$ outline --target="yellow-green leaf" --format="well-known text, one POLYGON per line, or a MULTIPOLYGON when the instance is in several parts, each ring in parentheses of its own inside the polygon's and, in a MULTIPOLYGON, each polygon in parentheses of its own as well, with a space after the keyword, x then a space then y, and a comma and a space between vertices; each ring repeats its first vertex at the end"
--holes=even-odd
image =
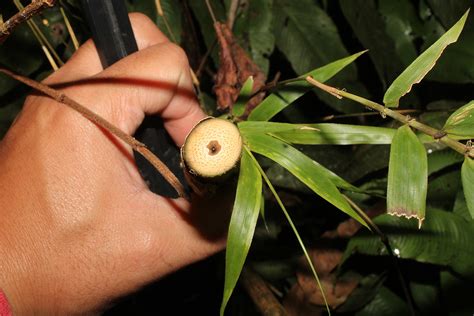
POLYGON ((262 179, 259 171, 253 160, 246 151, 243 151, 241 161, 240 170, 235 200, 231 219, 228 234, 226 256, 225 279, 223 298, 220 312, 222 316, 239 277, 241 272, 252 241, 259 212, 261 206, 262 188, 262 179))
POLYGON ((387 212, 392 215, 401 216, 418 219, 420 228, 425 217, 425 213, 427 189, 427 173, 428 167, 426 150, 409 126, 405 125, 397 130, 392 142, 390 154, 388 178, 387 201, 387 212))
POLYGON ((339 191, 330 177, 328 177, 328 170, 295 148, 271 136, 263 134, 249 134, 244 136, 245 141, 251 150, 273 160, 289 171, 297 178, 317 194, 365 226, 365 222, 349 205, 346 200, 339 191))
POLYGON ((268 121, 277 114, 312 88, 312 86, 305 81, 306 76, 311 76, 315 79, 321 82, 327 81, 365 52, 363 51, 342 59, 333 62, 329 64, 311 71, 303 76, 301 76, 301 80, 290 83, 287 84, 275 92, 266 97, 257 107, 253 109, 248 118, 249 121, 268 121))
POLYGON ((443 128, 443 129, 451 138, 458 139, 470 139, 474 138, 474 100, 463 106, 454 112, 447 120, 443 128))
POLYGON ((383 100, 384 104, 389 107, 398 107, 399 101, 400 98, 410 91, 413 85, 420 82, 433 67, 446 47, 450 44, 456 42, 463 28, 469 12, 469 9, 454 26, 450 29, 433 44, 427 49, 406 68, 399 77, 397 77, 385 93, 383 100))
POLYGON ((462 181, 464 193, 465 198, 468 209, 471 216, 474 220, 474 160, 468 157, 466 157, 461 170, 462 181))
POLYGON ((245 82, 241 89, 238 97, 235 103, 232 108, 232 112, 233 116, 238 117, 243 115, 245 111, 245 107, 250 98, 251 97, 254 83, 253 76, 249 76, 245 82))

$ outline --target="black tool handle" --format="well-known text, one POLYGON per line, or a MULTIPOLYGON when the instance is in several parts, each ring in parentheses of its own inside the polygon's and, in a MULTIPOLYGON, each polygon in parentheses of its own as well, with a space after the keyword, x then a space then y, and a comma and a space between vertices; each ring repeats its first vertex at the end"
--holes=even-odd
MULTIPOLYGON (((133 32, 124 0, 82 0, 85 15, 91 30, 94 42, 97 48, 103 68, 106 68, 121 59, 139 50, 133 32)), ((163 127, 161 119, 154 117, 147 117, 134 135, 162 160, 175 175, 180 179, 181 183, 186 184, 182 170, 180 167, 180 160, 179 151, 174 143, 163 127)), ((140 173, 152 191, 158 194, 169 197, 178 197, 178 195, 172 187, 154 168, 148 161, 139 155, 135 155, 135 159, 140 173)))

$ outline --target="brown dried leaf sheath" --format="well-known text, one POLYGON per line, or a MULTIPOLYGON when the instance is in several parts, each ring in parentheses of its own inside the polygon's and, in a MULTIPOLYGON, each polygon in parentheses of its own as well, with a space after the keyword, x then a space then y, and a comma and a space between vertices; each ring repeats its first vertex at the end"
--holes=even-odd
MULTIPOLYGON (((225 110, 232 107, 238 96, 242 86, 249 76, 253 76, 254 82, 252 93, 255 93, 265 86, 266 76, 247 54, 241 46, 236 42, 232 33, 226 24, 215 22, 214 26, 216 33, 219 46, 220 66, 217 73, 214 89, 217 99, 217 105, 220 110, 225 110)), ((254 96, 247 104, 246 113, 250 112, 250 110, 260 103, 264 96, 264 91, 254 96)))

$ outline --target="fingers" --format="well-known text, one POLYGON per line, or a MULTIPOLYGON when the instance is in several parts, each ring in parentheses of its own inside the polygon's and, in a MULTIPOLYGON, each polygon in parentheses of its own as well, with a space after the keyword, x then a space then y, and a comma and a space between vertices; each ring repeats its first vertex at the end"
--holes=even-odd
POLYGON ((166 128, 175 142, 180 146, 191 128, 205 116, 195 98, 187 57, 182 49, 168 40, 152 21, 142 14, 131 14, 130 16, 140 51, 124 58, 103 71, 94 43, 90 40, 81 47, 65 66, 44 81, 48 84, 55 84, 67 82, 73 82, 65 91, 67 95, 89 108, 129 134, 133 134, 143 120, 145 114, 158 114, 163 118, 166 128))
POLYGON ((145 114, 152 115, 157 114, 161 116, 164 121, 165 127, 178 145, 183 144, 185 136, 194 125, 205 116, 198 104, 194 93, 187 56, 180 47, 169 42, 165 42, 147 48, 116 63, 93 78, 97 95, 95 102, 103 108, 109 108, 109 113, 104 113, 127 133, 133 134, 143 120, 145 114))
MULTIPOLYGON (((96 75, 103 70, 96 47, 91 38, 80 47, 64 66, 50 76, 45 82, 49 84, 79 80, 96 75)), ((138 13, 131 13, 129 16, 134 34, 136 39, 139 51, 141 50, 159 43, 168 42, 168 39, 145 14, 138 13)))

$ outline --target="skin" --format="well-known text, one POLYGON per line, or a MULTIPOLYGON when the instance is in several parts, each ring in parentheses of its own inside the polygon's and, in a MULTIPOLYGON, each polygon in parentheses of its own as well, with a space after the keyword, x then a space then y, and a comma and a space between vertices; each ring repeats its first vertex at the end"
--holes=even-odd
MULTIPOLYGON (((191 203, 182 199, 172 200, 156 195, 149 191, 138 173, 130 148, 67 107, 41 95, 28 96, 22 111, 0 145, 0 286, 6 294, 15 315, 36 314, 42 315, 83 314, 96 313, 116 299, 184 266, 213 254, 224 247, 228 214, 225 201, 193 199, 191 203)), ((132 13, 131 20, 140 50, 103 71, 94 45, 90 40, 82 46, 66 65, 46 79, 45 83, 61 89, 69 96, 89 108, 129 134, 133 134, 146 115, 159 115, 164 119, 165 127, 179 147, 189 131, 205 115, 199 107, 192 92, 192 85, 187 58, 183 51, 167 39, 147 17, 132 13)))

